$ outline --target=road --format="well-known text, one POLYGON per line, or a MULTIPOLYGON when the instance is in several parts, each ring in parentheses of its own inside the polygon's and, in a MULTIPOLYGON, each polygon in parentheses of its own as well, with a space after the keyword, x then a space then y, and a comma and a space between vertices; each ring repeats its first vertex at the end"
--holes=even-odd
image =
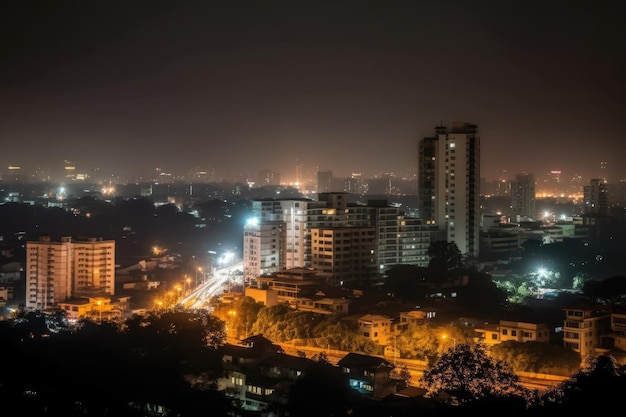
POLYGON ((224 288, 232 277, 242 273, 243 269, 243 262, 238 262, 233 264, 216 270, 213 274, 208 276, 205 281, 198 286, 179 302, 178 305, 190 309, 195 309, 208 308, 208 302, 211 298, 224 292, 224 288))
MULTIPOLYGON (((287 343, 277 343, 282 347, 286 354, 297 356, 299 351, 304 352, 308 358, 309 358, 322 352, 326 353, 329 362, 334 365, 349 352, 336 350, 304 346, 299 346, 287 343)), ((406 366, 411 376, 411 385, 417 386, 418 382, 422 376, 423 372, 426 367, 426 361, 396 358, 384 358, 398 367, 406 366)), ((532 390, 544 390, 557 385, 567 377, 553 376, 550 378, 542 378, 519 375, 520 383, 525 387, 532 390)))

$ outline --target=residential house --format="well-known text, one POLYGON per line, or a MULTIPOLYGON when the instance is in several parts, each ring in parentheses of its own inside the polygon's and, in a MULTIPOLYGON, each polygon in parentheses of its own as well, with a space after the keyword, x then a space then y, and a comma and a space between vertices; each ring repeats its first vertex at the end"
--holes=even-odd
POLYGON ((95 320, 110 320, 121 317, 122 311, 112 300, 110 297, 74 297, 58 303, 59 309, 64 310, 66 314, 66 318, 71 322, 75 322, 81 318, 89 318, 95 320))
POLYGON ((391 328, 393 320, 389 317, 384 315, 367 314, 358 318, 358 323, 359 333, 363 336, 381 345, 385 345, 389 343, 389 339, 391 336, 391 328))
POLYGON ((610 334, 611 324, 611 314, 605 306, 580 302, 564 309, 566 315, 563 327, 564 336, 563 339, 564 347, 571 349, 579 353, 582 358, 596 353, 596 348, 601 347, 602 335, 610 334))
POLYGON ((390 372, 394 369, 394 365, 383 358, 379 357, 355 353, 349 353, 337 362, 343 374, 349 378, 349 387, 363 395, 377 399, 381 399, 396 393, 397 381, 390 376, 390 372))
POLYGON ((500 320, 498 325, 486 323, 474 329, 478 335, 477 339, 489 346, 501 343, 506 341, 527 342, 531 341, 545 343, 550 343, 553 339, 554 331, 549 323, 545 322, 515 321, 516 320, 500 320))
POLYGON ((245 411, 262 412, 284 408, 288 403, 291 386, 297 381, 305 376, 316 367, 322 365, 310 359, 285 354, 280 347, 261 335, 256 335, 241 341, 239 345, 225 345, 221 347, 224 373, 222 377, 218 379, 218 389, 223 390, 227 398, 231 398, 237 407, 245 411))
POLYGON ((431 308, 425 308, 427 309, 412 310, 399 313, 399 321, 396 326, 395 331, 403 331, 408 329, 409 325, 422 325, 426 323, 430 319, 434 318, 436 315, 435 309, 431 308))

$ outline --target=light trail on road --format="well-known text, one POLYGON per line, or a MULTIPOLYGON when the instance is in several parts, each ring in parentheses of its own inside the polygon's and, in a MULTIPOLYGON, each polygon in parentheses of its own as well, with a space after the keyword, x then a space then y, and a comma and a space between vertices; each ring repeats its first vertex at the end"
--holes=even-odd
POLYGON ((207 304, 210 299, 215 296, 223 293, 223 289, 225 285, 229 285, 229 281, 243 271, 243 262, 239 262, 229 266, 218 269, 201 284, 195 288, 192 292, 182 299, 177 305, 189 309, 197 309, 208 308, 207 304))

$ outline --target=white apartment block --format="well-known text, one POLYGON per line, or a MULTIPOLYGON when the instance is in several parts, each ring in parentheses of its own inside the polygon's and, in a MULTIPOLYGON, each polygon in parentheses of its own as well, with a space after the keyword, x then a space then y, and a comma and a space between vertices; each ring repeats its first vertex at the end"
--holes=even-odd
POLYGON ((596 353, 596 348, 601 346, 601 340, 602 336, 610 333, 611 319, 611 314, 593 305, 582 305, 565 308, 566 315, 563 328, 563 339, 564 347, 571 349, 579 353, 582 358, 596 353))
POLYGON ((338 227, 334 228, 311 228, 311 267, 320 273, 329 277, 332 285, 342 286, 346 284, 367 283, 376 276, 376 265, 375 254, 376 240, 374 227, 338 227))
POLYGON ((399 264, 410 264, 426 267, 429 260, 428 254, 433 226, 424 226, 422 219, 406 217, 401 207, 389 206, 386 201, 369 202, 365 205, 348 204, 348 194, 344 192, 326 192, 318 194, 318 202, 307 199, 264 199, 252 201, 253 217, 244 227, 244 242, 243 253, 245 282, 250 283, 261 275, 299 268, 313 268, 336 284, 379 279, 389 267, 399 264), (311 234, 314 229, 330 231, 339 230, 342 235, 353 234, 350 239, 342 238, 330 246, 325 240, 324 253, 320 253, 320 240, 311 234), (341 252, 334 252, 335 247, 341 252))
POLYGON ((284 200, 264 199, 252 201, 253 217, 244 227, 244 249, 243 253, 244 277, 246 282, 256 279, 259 275, 277 270, 276 268, 287 269, 304 267, 308 263, 306 246, 307 228, 307 207, 311 200, 301 199, 290 199, 284 200), (278 228, 282 234, 280 242, 275 239, 278 228))
POLYGON ((115 242, 98 239, 92 239, 74 242, 71 237, 62 237, 60 242, 52 241, 49 236, 43 236, 37 241, 26 242, 26 295, 25 306, 27 310, 43 310, 58 307, 58 304, 71 298, 87 294, 104 294, 113 295, 115 284, 115 242))
POLYGON ((96 293, 102 293, 110 295, 115 294, 115 241, 110 240, 106 241, 94 238, 90 238, 83 241, 73 241, 73 281, 74 288, 73 293, 78 296, 96 293))
POLYGON ((384 315, 368 314, 358 318, 358 327, 360 335, 373 341, 380 345, 386 345, 390 341, 392 324, 393 320, 389 317, 384 315))
POLYGON ((403 212, 399 207, 386 206, 372 208, 372 216, 376 231, 377 242, 376 247, 376 259, 379 273, 383 274, 389 268, 399 264, 409 264, 427 268, 429 262, 428 249, 430 245, 430 234, 431 226, 424 226, 421 219, 405 217, 403 212))
POLYGON ((606 344, 622 352, 626 352, 626 311, 620 311, 618 312, 613 312, 611 315, 611 333, 604 337, 610 340, 606 344))
POLYGON ((508 341, 522 342, 532 342, 549 343, 553 338, 553 331, 549 323, 539 323, 522 321, 500 320, 498 324, 484 324, 475 328, 475 331, 478 335, 478 340, 488 346, 497 344, 508 341))
POLYGON ((436 134, 434 137, 424 138, 420 141, 418 152, 418 192, 420 196, 420 215, 426 224, 436 224, 445 234, 445 240, 456 244, 462 254, 477 259, 479 255, 480 213, 479 201, 480 189, 480 140, 476 125, 455 122, 450 129, 444 126, 435 127, 436 134))
POLYGON ((524 322, 505 320, 500 320, 500 341, 534 342, 549 343, 552 337, 552 331, 549 323, 538 323, 524 322))
POLYGON ((247 222, 244 227, 243 248, 243 254, 244 266, 243 275, 244 281, 247 285, 255 281, 259 276, 278 272, 284 269, 284 259, 282 255, 285 244, 285 239, 284 222, 280 221, 272 221, 260 222, 253 220, 247 222))

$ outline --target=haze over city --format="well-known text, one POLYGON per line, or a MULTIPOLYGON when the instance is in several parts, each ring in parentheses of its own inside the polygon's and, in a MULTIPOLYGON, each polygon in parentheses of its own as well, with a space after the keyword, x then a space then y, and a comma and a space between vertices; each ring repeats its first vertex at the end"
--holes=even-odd
POLYGON ((220 178, 256 177, 260 169, 276 170, 286 182, 295 177, 297 165, 333 171, 340 178, 359 172, 369 176, 392 172, 401 177, 415 169, 418 139, 433 135, 435 126, 459 121, 477 124, 481 139, 481 176, 496 180, 505 170, 509 177, 524 172, 540 177, 553 170, 561 170, 565 179, 579 174, 585 178, 599 177, 601 163, 606 163, 609 182, 626 178, 626 168, 619 146, 623 136, 625 78, 624 31, 617 1, 593 3, 565 1, 516 3, 489 1, 479 3, 406 1, 231 2, 218 5, 212 2, 85 2, 64 0, 53 2, 17 2, 5 6, 2 19, 3 59, 0 81, 1 171, 14 164, 27 171, 59 169, 65 160, 127 178, 146 176, 158 169, 182 175, 193 167, 212 167, 220 178))

